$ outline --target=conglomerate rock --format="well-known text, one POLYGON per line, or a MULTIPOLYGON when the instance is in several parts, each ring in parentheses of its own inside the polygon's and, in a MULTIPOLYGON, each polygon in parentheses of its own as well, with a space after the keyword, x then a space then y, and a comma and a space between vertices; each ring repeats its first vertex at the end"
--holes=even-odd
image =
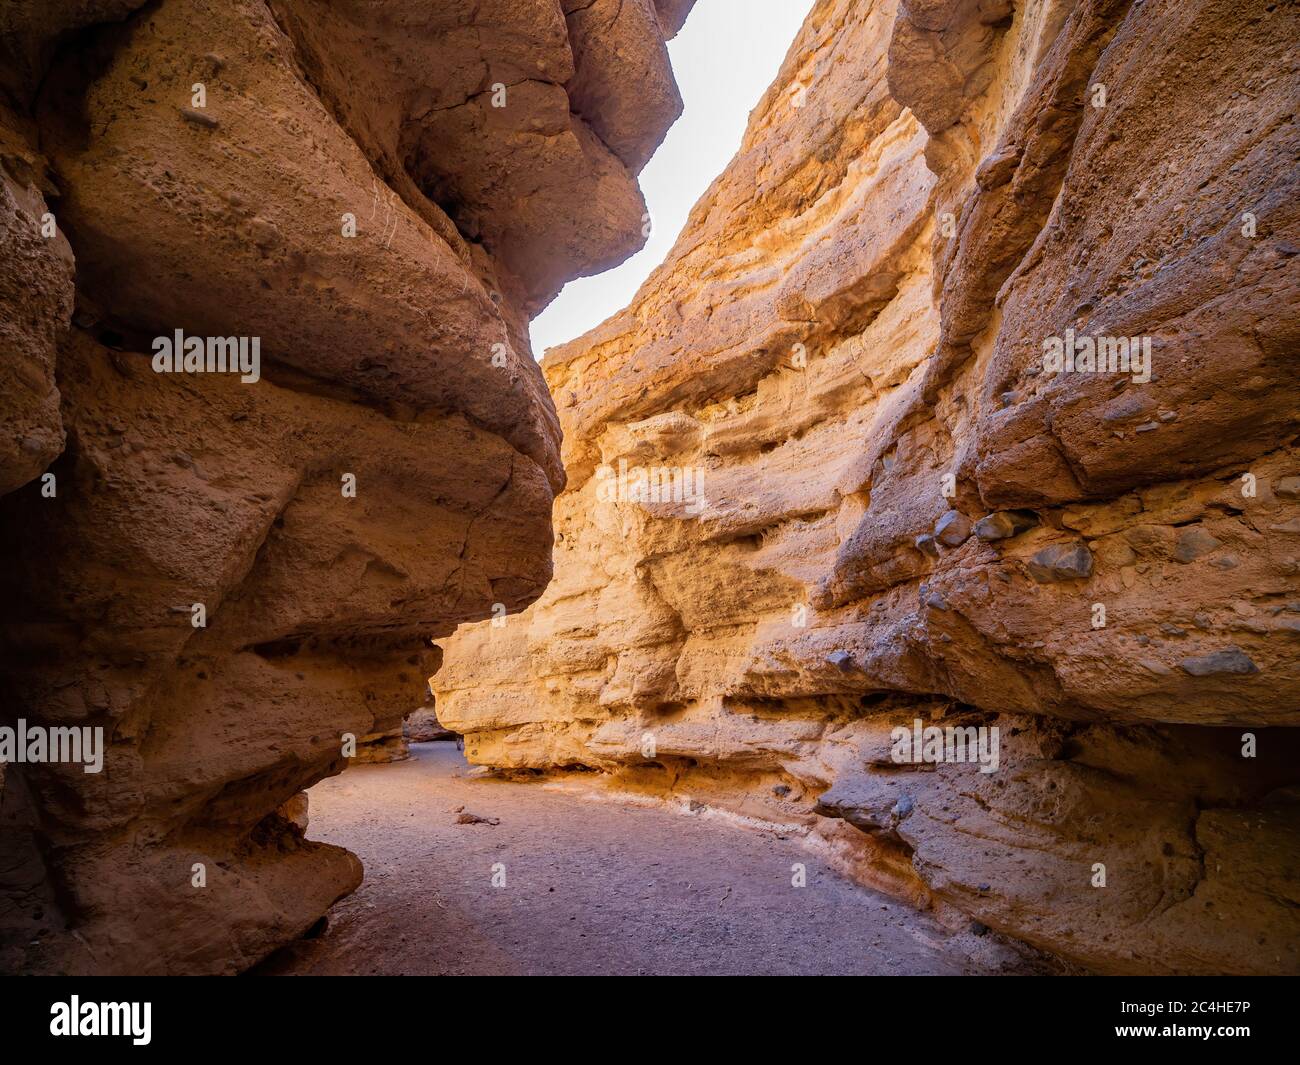
POLYGON ((666 29, 647 3, 626 2, 614 53, 593 44, 593 28, 552 0, 180 0, 5 4, 0 16, 0 340, 7 372, 0 461, 0 534, 7 562, 0 580, 0 659, 8 686, 0 727, 103 729, 102 771, 75 762, 13 761, 0 776, 0 968, 9 971, 203 973, 240 971, 306 928, 361 880, 360 862, 345 850, 304 840, 302 790, 377 748, 404 749, 401 718, 421 703, 439 652, 428 642, 462 622, 524 608, 551 576, 551 501, 563 484, 557 416, 527 342, 527 320, 570 277, 608 267, 640 246, 644 205, 632 175, 679 109, 663 42, 687 5, 672 4, 666 29), (240 374, 162 360, 158 343, 177 334, 259 352, 240 374), (600 95, 632 70, 655 82, 654 96, 600 95))
POLYGON ((806 830, 872 884, 1103 972, 1300 972, 1300 455, 1296 448, 1300 394, 1300 171, 1296 167, 1300 8, 1256 0, 818 0, 733 162, 696 207, 673 253, 624 311, 543 363, 560 415, 568 486, 556 501, 555 579, 524 615, 465 627, 445 643, 446 665, 432 680, 440 722, 463 733, 471 760, 496 767, 600 767, 612 786, 687 797, 806 830), (999 730, 997 766, 909 761, 898 737, 928 727, 999 730))

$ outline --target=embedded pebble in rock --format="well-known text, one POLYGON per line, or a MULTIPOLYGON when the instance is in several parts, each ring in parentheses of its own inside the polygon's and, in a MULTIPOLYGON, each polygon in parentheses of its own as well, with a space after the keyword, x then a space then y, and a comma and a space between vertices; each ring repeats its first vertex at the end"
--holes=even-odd
POLYGON ((922 600, 925 605, 933 609, 940 610, 947 610, 948 606, 947 602, 941 592, 930 590, 922 586, 922 600))
POLYGON ((1233 674, 1246 675, 1258 672, 1257 668, 1250 658, 1237 648, 1229 648, 1206 655, 1182 659, 1179 664, 1182 669, 1190 675, 1200 677, 1218 674, 1233 674))
POLYGON ((934 527, 934 539, 939 543, 950 548, 960 547, 971 535, 971 526, 969 520, 961 513, 954 511, 949 511, 941 517, 934 527))
POLYGON ((928 556, 932 558, 939 558, 939 553, 936 544, 935 538, 929 534, 922 534, 916 538, 914 542, 916 547, 928 556))
POLYGON ((1031 511, 1001 511, 990 514, 976 522, 973 531, 980 540, 986 542, 1007 539, 1035 527, 1038 523, 1037 516, 1031 511))
POLYGON ((1274 493, 1287 499, 1300 499, 1300 476, 1287 476, 1278 480, 1274 486, 1274 493))
POLYGON ((1184 530, 1180 532, 1175 549, 1174 556, 1177 561, 1184 564, 1189 563, 1212 552, 1222 545, 1220 541, 1199 525, 1184 530))
POLYGON ((1063 581, 1086 578, 1092 573, 1093 565, 1092 556, 1085 544, 1078 543, 1071 545, 1053 545, 1045 548, 1035 554, 1028 563, 1028 571, 1034 579, 1041 582, 1063 581))

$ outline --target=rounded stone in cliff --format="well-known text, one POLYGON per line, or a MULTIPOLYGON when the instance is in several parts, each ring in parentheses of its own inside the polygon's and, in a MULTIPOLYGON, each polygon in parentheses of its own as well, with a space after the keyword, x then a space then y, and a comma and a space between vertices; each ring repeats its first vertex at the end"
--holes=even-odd
POLYGON ((948 548, 955 548, 960 546, 971 536, 971 525, 966 516, 956 510, 950 510, 939 519, 934 528, 934 539, 948 548))
POLYGON ((827 662, 833 665, 842 672, 850 672, 854 667, 854 663, 852 655, 844 651, 836 651, 827 656, 827 662))
POLYGON ((1184 658, 1179 663, 1180 668, 1189 675, 1199 677, 1227 674, 1247 675, 1259 672, 1258 668, 1250 658, 1236 646, 1206 654, 1207 655, 1184 658))
POLYGON ((1011 538, 1038 525, 1038 516, 1032 511, 1020 510, 994 512, 979 520, 974 527, 974 533, 982 542, 988 542, 1011 538))
POLYGON ((1061 544, 1047 547, 1035 554, 1028 565, 1030 575, 1037 581, 1044 583, 1056 582, 1087 578, 1091 575, 1093 566, 1092 554, 1082 542, 1071 545, 1061 544))
POLYGON ((1182 530, 1179 535, 1174 554, 1175 559, 1180 563, 1187 564, 1214 551, 1222 543, 1199 524, 1182 530))

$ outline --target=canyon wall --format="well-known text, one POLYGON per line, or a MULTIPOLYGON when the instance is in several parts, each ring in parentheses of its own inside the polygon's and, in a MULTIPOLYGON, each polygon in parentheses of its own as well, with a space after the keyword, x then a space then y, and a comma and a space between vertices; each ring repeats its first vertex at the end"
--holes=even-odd
POLYGON ((229 973, 243 969, 309 927, 363 875, 350 852, 303 839, 302 789, 342 769, 366 737, 400 741, 402 716, 422 704, 438 655, 429 638, 535 600, 551 577, 552 497, 564 486, 558 420, 528 342, 527 321, 572 277, 609 268, 640 246, 644 204, 634 177, 681 109, 664 45, 691 5, 647 0, 452 0, 103 0, 5 5, 0 17, 0 329, 6 374, 0 435, 1 661, 10 694, 0 712, 6 730, 102 729, 102 767, 10 756, 0 775, 0 969, 11 972, 229 973), (184 336, 256 343, 261 364, 251 374, 165 359, 155 340, 184 336))
POLYGON ((818 0, 733 161, 696 206, 672 253, 624 311, 543 362, 560 416, 567 487, 556 501, 555 579, 525 614, 463 627, 444 645, 446 663, 431 681, 441 724, 465 733, 470 760, 503 769, 586 770, 582 782, 672 798, 694 812, 711 805, 799 831, 845 869, 982 936, 990 928, 1095 972, 1300 972, 1300 421, 1300 170, 1296 170, 1300 8, 1259 0, 818 0), (961 763, 898 745, 919 726, 998 730, 997 766, 961 763), (1109 338, 1134 338, 1127 372, 1109 338))

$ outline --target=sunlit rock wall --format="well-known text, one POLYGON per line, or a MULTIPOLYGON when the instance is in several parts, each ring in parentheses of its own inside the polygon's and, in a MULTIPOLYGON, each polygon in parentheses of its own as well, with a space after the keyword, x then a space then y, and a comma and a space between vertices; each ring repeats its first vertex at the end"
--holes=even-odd
POLYGON ((675 249, 626 310, 544 360, 563 429, 567 487, 556 503, 555 580, 523 616, 460 628, 433 683, 441 723, 464 734, 470 760, 500 767, 599 767, 611 785, 714 804, 804 829, 866 880, 974 928, 992 928, 1099 972, 1300 972, 1300 540, 1297 343, 1300 339, 1296 7, 1258 0, 819 1, 750 124, 741 152, 696 207, 675 249), (997 728, 998 766, 904 761, 893 729, 997 728), (1089 367, 1084 336, 1109 357, 1112 338, 1135 338, 1133 363, 1089 367))

